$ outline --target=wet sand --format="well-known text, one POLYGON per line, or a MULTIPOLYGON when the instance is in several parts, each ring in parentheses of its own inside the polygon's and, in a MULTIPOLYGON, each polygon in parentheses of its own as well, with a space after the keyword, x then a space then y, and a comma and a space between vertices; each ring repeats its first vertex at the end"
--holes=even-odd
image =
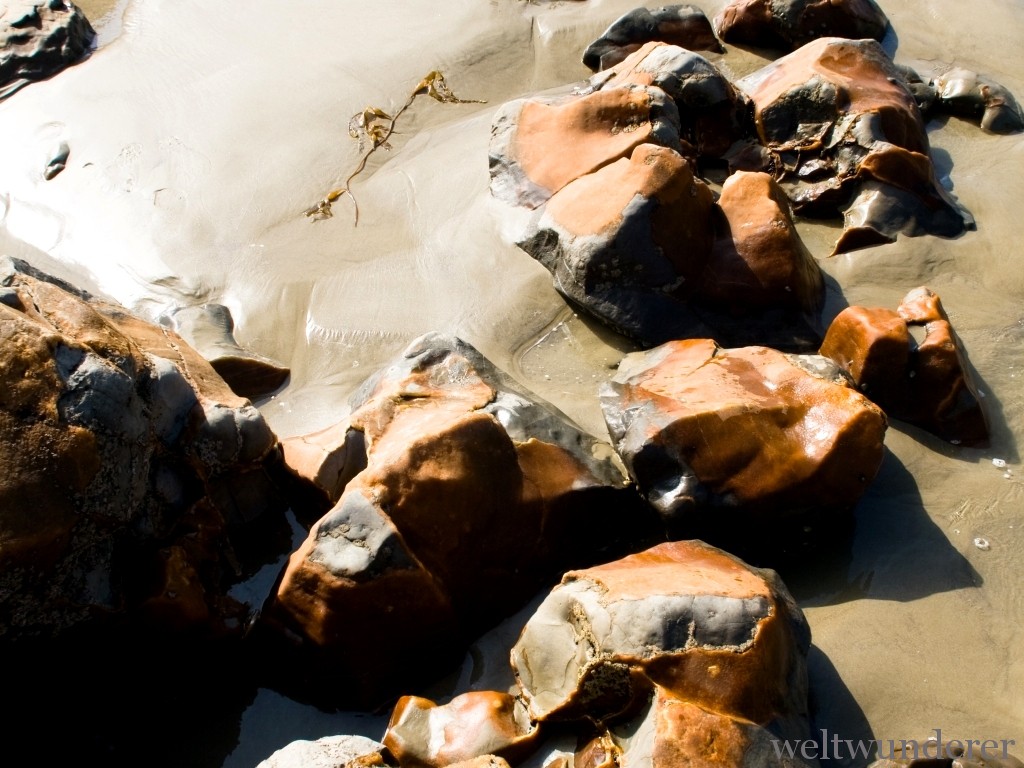
MULTIPOLYGON (((135 0, 100 28, 116 30, 88 60, 1 103, 0 249, 111 297, 152 318, 175 307, 218 301, 232 310, 240 344, 292 367, 288 387, 258 405, 281 437, 310 432, 342 419, 350 391, 412 338, 429 329, 457 333, 595 434, 605 435, 595 392, 629 344, 573 314, 553 290, 547 272, 514 246, 507 236, 508 210, 488 196, 487 147, 493 110, 509 99, 547 89, 566 89, 589 74, 579 61, 583 48, 636 0, 536 3, 512 0, 343 4, 250 2, 243 9, 179 0, 135 0), (441 69, 455 93, 487 104, 440 104, 419 98, 400 123, 391 153, 379 152, 353 184, 361 215, 354 227, 349 200, 338 200, 333 219, 313 223, 301 213, 347 176, 359 156, 345 129, 350 115, 371 104, 392 112, 427 71, 441 69), (66 171, 46 182, 41 172, 60 140, 71 148, 66 171)), ((858 509, 854 537, 785 577, 809 617, 815 646, 811 667, 820 727, 846 738, 921 739, 936 730, 959 739, 1015 739, 1024 758, 1024 476, 1017 444, 1024 433, 1024 259, 1017 230, 1024 191, 1024 136, 993 136, 952 117, 928 124, 938 174, 977 220, 978 230, 955 240, 916 238, 828 259, 838 224, 801 220, 800 233, 831 279, 826 324, 847 303, 894 308, 907 291, 925 283, 940 295, 983 389, 994 440, 986 450, 955 447, 900 423, 891 424, 883 470, 858 509)), ((894 27, 885 47, 923 73, 955 64, 987 75, 1024 99, 1024 0, 896 2, 881 3, 894 27)), ((378 721, 327 716, 263 691, 240 720, 241 741, 227 764, 250 766, 289 739, 352 731, 380 737, 378 721), (269 746, 268 722, 279 744, 269 746)), ((767 61, 731 46, 725 56, 708 56, 737 78, 767 61)), ((722 3, 701 3, 710 18, 722 3)))

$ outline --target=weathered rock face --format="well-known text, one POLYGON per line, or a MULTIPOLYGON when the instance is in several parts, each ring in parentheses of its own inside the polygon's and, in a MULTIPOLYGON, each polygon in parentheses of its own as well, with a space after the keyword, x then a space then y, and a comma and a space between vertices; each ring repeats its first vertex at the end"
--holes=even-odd
POLYGON ((851 509, 880 468, 886 424, 882 411, 854 389, 810 373, 783 354, 765 347, 722 349, 709 339, 669 342, 651 351, 626 355, 615 378, 601 388, 601 403, 612 441, 641 491, 670 522, 701 516, 701 508, 717 519, 772 519, 818 510, 851 509))
POLYGON ((87 54, 95 37, 95 32, 84 14, 73 4, 64 0, 6 0, 0 20, 0 100, 7 98, 20 88, 32 81, 44 79, 75 63, 87 54))
POLYGON ((245 549, 246 531, 259 529, 273 540, 274 529, 287 536, 282 503, 272 476, 280 460, 276 438, 250 403, 234 395, 213 369, 176 334, 144 321, 6 256, 0 263, 0 475, 0 636, 55 635, 96 615, 143 614, 159 625, 216 632, 236 628, 253 608, 226 597, 226 589, 254 565, 245 549))
POLYGON ((258 764, 257 768, 372 768, 387 765, 382 756, 383 745, 361 736, 340 735, 321 738, 314 741, 303 740, 292 742, 258 764))
POLYGON ((702 299, 721 303, 738 313, 744 308, 796 310, 814 318, 820 310, 824 297, 824 280, 820 269, 797 233, 789 209, 789 202, 781 188, 767 173, 738 171, 727 178, 718 201, 723 217, 700 291, 702 299))
POLYGON ((888 19, 873 0, 731 0, 714 19, 715 28, 723 41, 791 51, 821 37, 834 37, 882 40, 888 27, 888 19))
MULTIPOLYGON (((339 695, 380 701, 405 672, 416 678, 437 671, 423 663, 422 658, 446 659, 460 650, 463 637, 518 607, 550 573, 591 557, 612 538, 625 544, 651 523, 635 498, 609 447, 583 434, 551 406, 537 402, 466 343, 432 333, 414 342, 397 362, 367 382, 354 399, 348 430, 361 433, 366 454, 350 449, 360 441, 338 439, 346 458, 366 467, 352 476, 333 509, 314 526, 304 545, 293 555, 266 615, 303 639, 301 651, 318 659, 317 676, 345 681, 339 695)), ((338 478, 354 474, 337 462, 327 475, 338 478)))
POLYGON ((871 764, 868 768, 1024 768, 1024 763, 1009 753, 1009 748, 1015 744, 1014 740, 955 740, 938 742, 933 739, 925 741, 887 743, 879 753, 888 752, 885 756, 871 764))
POLYGON ((807 689, 805 659, 811 637, 802 613, 774 571, 754 569, 735 557, 697 540, 667 542, 614 562, 566 574, 527 623, 512 652, 512 663, 531 717, 539 721, 580 721, 612 724, 611 739, 600 752, 622 751, 626 765, 642 765, 655 754, 655 766, 679 765, 670 758, 698 741, 739 758, 720 765, 754 765, 743 759, 766 727, 783 738, 799 738, 807 733, 807 689))
POLYGON ((648 42, 658 41, 690 50, 724 52, 723 47, 716 36, 710 22, 699 7, 691 5, 672 5, 653 9, 640 7, 628 12, 611 24, 600 37, 589 45, 583 55, 583 64, 594 71, 607 69, 617 64, 648 42))
POLYGON ((209 362, 236 394, 246 398, 255 399, 271 394, 285 383, 290 373, 288 368, 270 359, 241 347, 233 336, 234 322, 228 308, 219 304, 204 304, 199 306, 178 308, 166 319, 174 329, 209 362))
POLYGON ((924 286, 907 293, 896 312, 879 308, 849 307, 838 315, 827 332, 820 351, 849 373, 858 388, 882 408, 890 417, 913 424, 957 444, 974 445, 988 442, 988 427, 980 399, 959 343, 938 296, 924 286))
MULTIPOLYGON (((937 181, 929 155, 929 146, 920 111, 902 73, 875 41, 826 38, 812 42, 738 82, 753 102, 759 140, 770 151, 769 168, 779 180, 799 214, 828 216, 843 210, 846 220, 844 232, 834 248, 836 253, 895 240, 897 234, 954 237, 975 226, 972 218, 937 181)), ((735 155, 745 162, 751 155, 735 155)))
POLYGON ((515 763, 529 754, 536 747, 539 730, 530 720, 523 704, 510 694, 491 691, 462 693, 443 707, 421 697, 407 696, 401 698, 393 711, 383 742, 400 766, 416 766, 439 768, 486 756, 498 756, 515 763))

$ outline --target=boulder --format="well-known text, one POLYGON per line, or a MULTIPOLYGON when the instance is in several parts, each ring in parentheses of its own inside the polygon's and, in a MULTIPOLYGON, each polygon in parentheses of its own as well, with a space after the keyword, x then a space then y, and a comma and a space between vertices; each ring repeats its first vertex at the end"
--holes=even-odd
POLYGON ((258 764, 257 768, 370 768, 383 767, 387 765, 382 755, 385 746, 363 736, 338 735, 325 737, 314 741, 302 740, 295 741, 280 749, 258 764))
POLYGON ((628 12, 613 22, 598 39, 591 43, 584 52, 582 60, 585 66, 596 72, 614 66, 648 42, 658 41, 690 50, 703 50, 722 53, 724 49, 702 9, 693 5, 671 5, 652 9, 641 7, 628 12))
POLYGON ((811 371, 814 365, 765 347, 724 349, 708 338, 670 342, 648 351, 625 356, 615 377, 601 387, 601 404, 612 441, 641 491, 670 524, 706 518, 735 529, 742 520, 763 524, 799 514, 851 509, 871 482, 881 465, 886 421, 881 410, 853 388, 811 371))
POLYGON ((955 444, 982 445, 987 443, 989 435, 986 416, 963 350, 943 308, 939 296, 926 287, 920 287, 906 294, 897 311, 878 308, 849 307, 839 314, 828 329, 820 351, 848 372, 857 387, 883 409, 888 416, 917 426, 955 444))
POLYGON ((28 83, 50 77, 87 56, 96 34, 84 13, 68 0, 6 0, 0 19, 0 100, 5 99, 28 83))
POLYGON ((306 541, 292 557, 264 617, 281 637, 294 639, 293 655, 335 697, 379 703, 401 685, 437 673, 441 665, 458 657, 466 640, 524 603, 547 577, 576 563, 590 561, 616 542, 623 546, 652 530, 650 515, 634 494, 610 447, 581 432, 560 412, 526 392, 464 341, 430 333, 413 342, 394 363, 374 376, 355 394, 346 431, 361 432, 361 440, 338 440, 345 461, 331 461, 333 478, 351 476, 334 507, 312 528, 306 541), (346 466, 348 460, 366 468, 356 471, 346 466))
POLYGON ((718 35, 727 42, 792 51, 820 37, 883 40, 889 25, 887 17, 873 0, 732 0, 715 16, 714 23, 718 35))
POLYGON ((384 744, 401 767, 439 768, 487 756, 497 756, 514 763, 524 758, 537 746, 539 731, 535 723, 531 723, 523 704, 510 694, 491 691, 473 691, 459 695, 446 704, 439 706, 430 700, 414 696, 404 696, 397 703, 383 739, 384 744))
MULTIPOLYGON (((624 732, 636 735, 632 745, 613 730, 611 741, 627 756, 632 749, 637 759, 622 764, 649 765, 639 758, 641 751, 669 752, 671 743, 679 750, 688 742, 712 742, 717 738, 740 747, 745 737, 730 731, 769 729, 780 738, 806 737, 808 730, 806 657, 811 635, 802 613, 774 571, 753 568, 732 555, 695 539, 664 543, 613 562, 567 573, 531 616, 510 656, 530 716, 541 723, 562 721, 607 724, 625 723, 624 732), (640 731, 659 731, 658 739, 639 736, 640 731)), ((654 765, 678 765, 669 759, 654 765)), ((724 765, 745 765, 741 760, 724 765)))
MULTIPOLYGON (((954 237, 974 227, 974 220, 936 179, 922 116, 902 73, 876 41, 823 38, 808 44, 739 81, 738 85, 751 98, 759 141, 769 150, 766 167, 780 182, 798 214, 813 216, 845 215, 844 232, 835 245, 834 254, 895 240, 897 234, 954 237)), ((748 162, 757 157, 750 152, 737 156, 748 162)))
POLYGON ((212 368, 174 332, 155 325, 6 256, 0 262, 0 441, 4 446, 0 476, 0 637, 56 636, 97 616, 140 616, 163 627, 218 634, 238 630, 256 607, 227 596, 227 590, 260 566, 267 551, 251 540, 266 537, 268 546, 287 547, 288 531, 277 481, 281 455, 276 438, 252 404, 234 394, 212 368))

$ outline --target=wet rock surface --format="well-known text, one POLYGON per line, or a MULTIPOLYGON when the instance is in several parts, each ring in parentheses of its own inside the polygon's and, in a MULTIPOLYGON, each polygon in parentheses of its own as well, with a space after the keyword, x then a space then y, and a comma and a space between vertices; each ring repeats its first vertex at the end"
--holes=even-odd
POLYGON ((528 755, 537 746, 539 733, 536 723, 531 722, 523 704, 511 694, 491 691, 474 691, 457 696, 449 703, 439 706, 427 699, 410 696, 402 697, 395 708, 383 740, 391 756, 402 766, 428 766, 438 768, 476 759, 485 759, 492 756, 506 759, 514 764, 528 755))
POLYGON ((937 294, 922 286, 907 294, 896 311, 879 308, 850 307, 839 314, 830 327, 821 348, 821 354, 830 358, 849 373, 857 387, 882 408, 890 417, 913 424, 956 444, 975 445, 987 443, 989 434, 986 415, 963 350, 937 294))
POLYGON ((776 520, 812 510, 851 510, 881 466, 886 421, 880 409, 854 389, 808 372, 781 353, 765 347, 723 349, 709 339, 670 342, 651 350, 626 356, 616 376, 601 388, 601 404, 614 445, 643 493, 668 522, 680 522, 703 514, 722 520, 776 520))
POLYGON ((842 210, 845 218, 844 232, 835 245, 834 254, 895 240, 897 234, 954 237, 975 227, 973 218, 938 181, 929 155, 929 145, 920 110, 901 73, 875 41, 824 38, 808 44, 738 82, 753 103, 759 140, 772 153, 769 164, 798 212, 810 216, 828 216, 842 210))
POLYGON ((78 7, 64 0, 7 0, 0 16, 0 100, 5 99, 30 82, 47 78, 82 59, 89 51, 96 35, 89 21, 78 7))
POLYGON ((806 733, 807 694, 805 662, 811 637, 802 613, 773 571, 753 569, 737 558, 697 540, 665 543, 607 564, 567 573, 530 618, 512 652, 512 663, 531 717, 542 722, 625 723, 624 732, 658 729, 659 739, 638 738, 616 744, 627 754, 632 747, 638 752, 656 751, 682 747, 704 729, 738 747, 741 741, 728 733, 735 721, 795 736, 806 733), (653 710, 654 719, 670 723, 668 729, 649 721, 653 710), (669 709, 688 715, 668 716, 669 709))
POLYGON ((0 616, 4 639, 57 634, 96 617, 130 614, 174 631, 187 629, 214 634, 239 631, 256 606, 236 602, 226 591, 263 562, 245 547, 249 536, 260 536, 287 547, 287 531, 277 481, 280 457, 276 438, 250 402, 234 395, 213 369, 178 336, 35 270, 23 262, 5 257, 0 263, 3 393, 0 397, 0 439, 5 447, 0 492, 0 616))
MULTIPOLYGON (((402 673, 413 675, 423 653, 443 659, 460 652, 465 638, 524 603, 544 579, 573 562, 593 558, 614 543, 606 532, 616 530, 615 540, 624 543, 650 530, 651 517, 633 494, 609 447, 580 432, 554 408, 531 397, 471 347, 457 339, 431 334, 414 341, 399 360, 368 381, 355 396, 348 429, 362 433, 366 455, 342 447, 347 458, 366 465, 345 486, 336 505, 314 526, 302 547, 293 555, 266 615, 301 639, 302 651, 317 659, 318 676, 347 681, 339 696, 382 698, 402 673)), ((342 467, 334 476, 351 474, 342 467)))
POLYGON ((881 8, 872 0, 732 0, 716 16, 714 22, 715 28, 720 37, 727 42, 792 51, 818 38, 829 37, 882 40, 889 26, 888 20, 881 8))
POLYGON ((593 71, 608 69, 617 64, 646 43, 657 41, 694 51, 702 50, 720 52, 724 50, 703 10, 693 5, 670 5, 652 9, 641 7, 628 12, 611 24, 600 37, 589 45, 583 55, 583 63, 593 71))

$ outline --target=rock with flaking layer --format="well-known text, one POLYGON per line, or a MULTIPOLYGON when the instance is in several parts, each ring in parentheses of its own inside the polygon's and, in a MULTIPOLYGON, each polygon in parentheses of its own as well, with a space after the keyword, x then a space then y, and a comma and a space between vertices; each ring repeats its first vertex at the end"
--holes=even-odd
POLYGON ((873 0, 732 0, 715 16, 714 25, 719 36, 727 42, 792 51, 818 38, 831 37, 883 40, 889 25, 887 17, 873 0))
POLYGON ((584 434, 556 409, 531 396, 470 346, 452 337, 430 334, 413 342, 394 363, 373 377, 355 394, 347 429, 362 433, 363 456, 344 446, 346 462, 332 463, 334 477, 348 475, 347 460, 364 465, 345 486, 336 505, 311 530, 306 542, 292 557, 265 616, 297 641, 296 655, 315 657, 318 677, 341 682, 334 693, 378 702, 407 682, 401 674, 424 674, 421 658, 434 652, 438 660, 456 656, 468 636, 519 607, 546 577, 576 562, 589 561, 609 545, 608 529, 623 543, 650 529, 652 520, 635 498, 610 446, 584 434))
POLYGON ((886 420, 881 410, 855 389, 811 373, 780 352, 764 347, 724 349, 708 338, 670 342, 649 351, 626 355, 616 376, 601 388, 601 404, 612 441, 641 491, 669 523, 708 515, 720 521, 774 520, 800 514, 851 509, 874 478, 881 464, 886 420))
POLYGON ((491 691, 474 691, 459 695, 443 706, 417 696, 404 696, 397 703, 383 739, 384 744, 402 767, 440 768, 464 761, 489 756, 498 756, 515 763, 529 755, 537 745, 539 730, 531 721, 522 703, 510 694, 491 691))
POLYGON ((820 351, 847 371, 857 386, 891 417, 917 426, 956 444, 975 445, 987 443, 989 435, 985 412, 960 344, 937 295, 926 287, 919 287, 906 295, 896 312, 880 308, 849 307, 837 316, 827 332, 820 351))
POLYGON ((228 598, 226 591, 263 562, 242 544, 258 528, 274 545, 287 546, 288 530, 277 482, 280 454, 276 438, 250 402, 234 395, 213 369, 174 332, 155 325, 6 256, 0 263, 4 300, 0 305, 0 441, 5 446, 0 468, 0 634, 10 638, 59 634, 96 616, 142 618, 164 627, 216 633, 236 631, 254 607, 228 598))
POLYGON ((628 12, 613 22, 600 37, 589 45, 583 55, 583 64, 594 71, 607 69, 617 64, 646 43, 657 41, 687 49, 720 52, 724 50, 703 10, 693 5, 670 5, 652 9, 641 7, 628 12))
POLYGON ((626 722, 642 712, 658 689, 707 713, 792 734, 806 733, 807 691, 805 660, 811 636, 802 613, 774 571, 752 568, 734 556, 695 539, 665 543, 610 563, 566 574, 530 618, 512 652, 512 664, 532 719, 542 721, 626 722))
POLYGON ((540 100, 535 98, 509 102, 499 109, 492 126, 489 156, 491 194, 505 202, 532 209, 538 207, 569 183, 631 154, 637 146, 648 142, 672 148, 679 146, 679 116, 675 105, 661 89, 633 86, 540 100))
MULTIPOLYGON (((738 82, 752 101, 759 140, 769 151, 769 165, 799 214, 817 216, 845 215, 844 231, 833 251, 837 253, 894 241, 897 235, 955 237, 974 227, 973 218, 937 180, 921 113, 902 73, 876 41, 823 38, 808 44, 738 82)), ((745 160, 757 160, 754 154, 746 153, 745 160)))
POLYGON ((89 52, 95 38, 95 32, 85 15, 77 6, 65 0, 6 0, 0 19, 0 100, 5 99, 28 83, 48 78, 80 60, 89 52))
POLYGON ((1008 89, 992 80, 975 72, 962 68, 954 68, 931 81, 936 91, 937 99, 934 105, 936 111, 959 115, 977 121, 985 132, 999 134, 1019 133, 1024 129, 1024 111, 1008 89))

